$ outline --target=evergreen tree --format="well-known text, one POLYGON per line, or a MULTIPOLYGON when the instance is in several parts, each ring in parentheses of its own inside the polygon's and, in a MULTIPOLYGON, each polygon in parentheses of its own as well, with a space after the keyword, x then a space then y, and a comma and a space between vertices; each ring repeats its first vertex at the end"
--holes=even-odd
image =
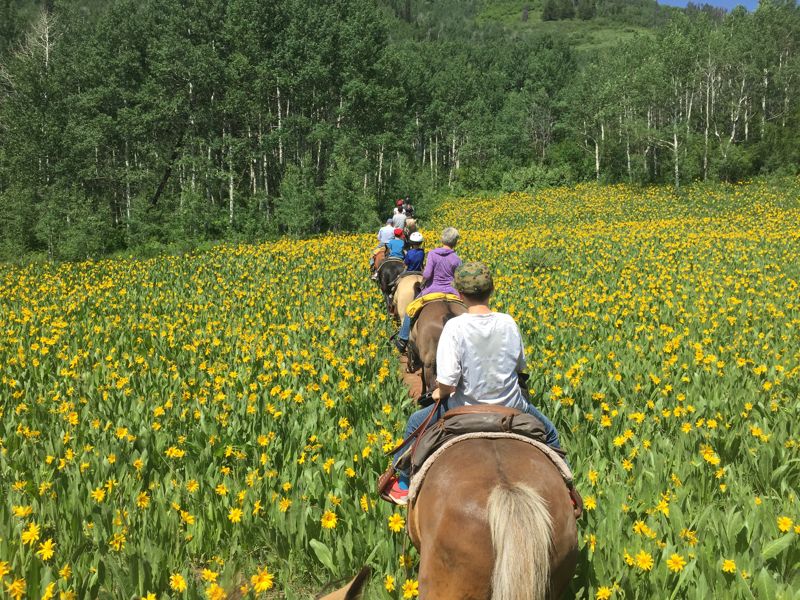
POLYGON ((544 21, 555 21, 561 19, 561 9, 560 0, 543 0, 541 18, 544 21))
POLYGON ((579 0, 577 7, 577 16, 582 20, 590 20, 594 18, 596 13, 596 8, 594 0, 579 0))

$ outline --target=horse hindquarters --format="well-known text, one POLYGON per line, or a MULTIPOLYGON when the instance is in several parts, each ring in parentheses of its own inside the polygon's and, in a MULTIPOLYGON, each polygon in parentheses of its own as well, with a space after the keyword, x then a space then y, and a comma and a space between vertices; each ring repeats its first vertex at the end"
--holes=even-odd
POLYGON ((545 597, 560 598, 574 573, 577 559, 577 530, 568 493, 558 471, 541 451, 522 441, 475 439, 458 443, 443 453, 430 469, 423 485, 409 513, 409 530, 414 544, 420 551, 420 597, 429 600, 451 600, 462 599, 489 600, 538 598, 527 593, 538 588, 541 595, 542 586, 531 583, 534 574, 541 581, 548 569, 549 575, 544 584, 545 597), (552 525, 552 537, 546 538, 546 514, 552 525), (549 560, 549 569, 543 561, 545 554, 549 560))

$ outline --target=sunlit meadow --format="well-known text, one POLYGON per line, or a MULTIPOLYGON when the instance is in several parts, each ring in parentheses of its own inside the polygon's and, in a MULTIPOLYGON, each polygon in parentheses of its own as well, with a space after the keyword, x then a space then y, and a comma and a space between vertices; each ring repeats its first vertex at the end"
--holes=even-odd
MULTIPOLYGON (((414 598, 417 557, 404 537, 404 512, 376 500, 375 481, 412 408, 386 340, 394 330, 365 266, 375 236, 337 236, 250 246, 224 246, 192 256, 0 268, 0 577, 6 598, 306 598, 368 563, 376 569, 368 598, 414 598)), ((800 208, 797 183, 698 187, 685 191, 586 186, 502 197, 459 199, 446 203, 422 224, 431 249, 438 227, 452 224, 463 231, 459 255, 488 262, 496 272, 496 307, 515 316, 525 336, 535 401, 559 429, 588 509, 579 526, 581 561, 572 590, 583 598, 793 598, 800 587, 800 458, 796 428, 800 405, 800 208)))

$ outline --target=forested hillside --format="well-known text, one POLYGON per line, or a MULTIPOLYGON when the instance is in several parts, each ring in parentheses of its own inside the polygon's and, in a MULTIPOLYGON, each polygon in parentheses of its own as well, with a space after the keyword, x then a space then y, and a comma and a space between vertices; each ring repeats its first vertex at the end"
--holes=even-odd
POLYGON ((682 184, 691 180, 738 180, 761 174, 797 172, 800 119, 800 10, 793 0, 765 0, 755 13, 668 9, 648 0, 573 2, 574 13, 549 14, 550 1, 412 0, 338 0, 322 3, 299 0, 107 0, 49 0, 41 3, 0 0, 0 255, 7 258, 33 252, 60 259, 88 258, 119 250, 191 246, 203 241, 377 227, 381 207, 400 194, 424 200, 440 192, 525 189, 531 186, 587 180, 682 184))

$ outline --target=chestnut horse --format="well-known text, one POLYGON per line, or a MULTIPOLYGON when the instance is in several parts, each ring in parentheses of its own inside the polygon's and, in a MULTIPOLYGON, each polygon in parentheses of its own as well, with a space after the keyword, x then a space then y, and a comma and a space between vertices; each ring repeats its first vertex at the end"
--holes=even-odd
POLYGON ((414 299, 423 280, 421 274, 409 272, 408 274, 404 274, 399 280, 393 298, 393 315, 396 320, 402 321, 406 314, 406 310, 408 306, 414 299))
MULTIPOLYGON (((408 513, 408 532, 420 555, 419 580, 419 600, 542 600, 562 597, 575 571, 578 556, 576 520, 570 496, 558 470, 544 453, 525 441, 502 439, 470 439, 455 444, 443 452, 431 467, 408 513)), ((325 598, 329 600, 355 599, 364 583, 363 571, 350 585, 325 598)))
POLYGON ((374 262, 373 265, 373 270, 377 271, 382 263, 385 259, 386 255, 386 249, 384 246, 373 251, 374 262))
POLYGON ((422 390, 423 394, 434 389, 436 382, 436 354, 440 337, 445 324, 450 319, 466 312, 466 307, 459 302, 441 301, 436 301, 425 305, 422 309, 412 328, 409 338, 407 354, 409 373, 421 367, 422 390))
POLYGON ((576 519, 569 493, 559 471, 542 451, 522 440, 501 439, 470 439, 455 444, 442 453, 430 469, 409 511, 409 533, 420 554, 419 590, 421 600, 541 600, 561 597, 575 572, 578 556, 576 519))

